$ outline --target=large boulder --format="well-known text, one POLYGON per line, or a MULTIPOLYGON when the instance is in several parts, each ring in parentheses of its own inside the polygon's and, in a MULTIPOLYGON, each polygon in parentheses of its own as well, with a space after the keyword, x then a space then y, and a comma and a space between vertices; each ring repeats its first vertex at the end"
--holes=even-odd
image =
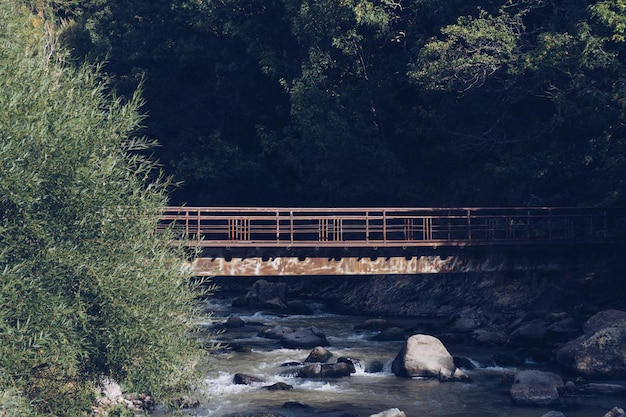
POLYGON ((324 347, 330 345, 324 334, 320 330, 315 327, 311 327, 307 328, 298 328, 294 331, 290 333, 285 333, 280 339, 280 343, 284 348, 297 349, 314 348, 318 346, 324 347))
POLYGON ((556 354, 557 361, 564 371, 579 375, 589 379, 626 378, 626 320, 623 315, 615 311, 601 312, 590 318, 584 326, 585 334, 565 344, 556 354))
POLYGON ((592 316, 584 323, 583 328, 583 333, 588 334, 593 333, 603 329, 614 325, 618 323, 626 321, 626 312, 619 310, 610 309, 608 310, 604 310, 597 313, 592 316))
POLYGON ((462 380, 469 379, 467 375, 455 366, 453 357, 447 350, 441 341, 435 337, 429 335, 417 334, 410 337, 397 355, 392 364, 392 370, 396 376, 407 377, 421 377, 438 378, 441 380, 462 380))
POLYGON ((554 373, 534 370, 526 370, 516 374, 514 381, 510 389, 510 393, 512 402, 517 405, 544 406, 548 406, 560 404, 560 397, 559 392, 564 390, 564 384, 562 378, 558 375, 554 373))

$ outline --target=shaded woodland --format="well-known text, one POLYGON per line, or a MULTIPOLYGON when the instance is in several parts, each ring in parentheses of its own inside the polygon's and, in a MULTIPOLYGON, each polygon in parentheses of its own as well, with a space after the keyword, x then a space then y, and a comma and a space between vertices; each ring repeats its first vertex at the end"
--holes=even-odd
POLYGON ((162 145, 154 151, 165 171, 182 184, 171 193, 173 205, 356 206, 625 205, 626 169, 626 1, 486 0, 59 0, 44 3, 32 0, 33 12, 54 15, 63 29, 62 42, 71 49, 74 62, 105 62, 104 71, 110 78, 110 87, 123 99, 140 87, 144 99, 145 135, 162 145))

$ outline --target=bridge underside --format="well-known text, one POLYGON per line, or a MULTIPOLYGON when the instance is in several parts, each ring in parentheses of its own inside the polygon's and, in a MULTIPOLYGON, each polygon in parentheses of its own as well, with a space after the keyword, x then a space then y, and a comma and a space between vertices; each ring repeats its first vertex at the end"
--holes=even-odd
POLYGON ((451 248, 426 248, 416 251, 378 251, 374 256, 346 250, 328 251, 310 251, 298 252, 288 251, 278 254, 262 251, 212 253, 205 251, 190 264, 195 276, 228 276, 233 277, 260 276, 379 275, 405 275, 422 274, 533 270, 561 270, 591 265, 600 266, 622 256, 622 252, 612 255, 614 249, 603 245, 589 246, 533 246, 451 248))

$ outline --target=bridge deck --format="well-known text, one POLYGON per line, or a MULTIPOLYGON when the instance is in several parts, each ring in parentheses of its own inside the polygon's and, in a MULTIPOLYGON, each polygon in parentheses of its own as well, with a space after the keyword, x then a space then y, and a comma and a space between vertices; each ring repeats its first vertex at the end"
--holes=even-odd
POLYGON ((608 242, 618 237, 618 232, 626 220, 626 211, 621 209, 577 208, 376 208, 252 208, 230 207, 168 207, 161 217, 159 227, 171 229, 177 238, 184 239, 187 246, 233 248, 288 248, 292 247, 359 248, 399 248, 433 246, 454 246, 548 244, 608 242))

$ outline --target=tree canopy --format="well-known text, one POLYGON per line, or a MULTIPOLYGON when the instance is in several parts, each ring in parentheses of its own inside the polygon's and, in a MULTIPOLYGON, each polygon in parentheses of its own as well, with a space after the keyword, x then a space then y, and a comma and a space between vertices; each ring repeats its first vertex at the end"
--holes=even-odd
POLYGON ((163 145, 156 151, 166 170, 184 183, 173 196, 174 202, 209 205, 245 204, 282 205, 591 205, 624 203, 624 55, 626 16, 624 1, 495 0, 481 1, 451 0, 292 0, 244 1, 51 0, 48 5, 66 24, 64 40, 73 50, 75 60, 106 59, 105 71, 114 77, 114 88, 122 95, 129 94, 143 79, 148 112, 146 134, 163 145))

